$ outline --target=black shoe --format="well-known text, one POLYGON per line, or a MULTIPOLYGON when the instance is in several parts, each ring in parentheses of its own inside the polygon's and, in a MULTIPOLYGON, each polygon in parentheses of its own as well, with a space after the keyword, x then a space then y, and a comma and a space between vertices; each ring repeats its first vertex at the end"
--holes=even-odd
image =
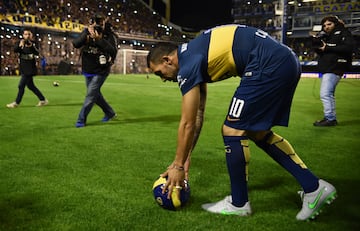
POLYGON ((328 120, 324 118, 324 119, 316 121, 312 124, 315 126, 336 126, 337 124, 337 120, 328 120))

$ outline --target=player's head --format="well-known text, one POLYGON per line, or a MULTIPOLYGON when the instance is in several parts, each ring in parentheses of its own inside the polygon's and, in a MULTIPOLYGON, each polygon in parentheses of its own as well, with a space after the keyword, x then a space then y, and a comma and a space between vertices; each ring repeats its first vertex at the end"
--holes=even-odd
POLYGON ((178 65, 177 54, 177 50, 178 46, 174 44, 168 43, 161 43, 151 48, 147 57, 147 64, 153 73, 158 76, 164 81, 172 81, 177 82, 178 65))

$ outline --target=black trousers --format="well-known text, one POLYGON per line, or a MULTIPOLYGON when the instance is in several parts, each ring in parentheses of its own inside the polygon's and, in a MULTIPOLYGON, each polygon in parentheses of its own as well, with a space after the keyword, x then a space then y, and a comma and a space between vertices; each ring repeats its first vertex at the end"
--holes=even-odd
POLYGON ((27 86, 39 99, 40 101, 45 100, 45 98, 39 89, 35 86, 32 75, 22 75, 18 86, 18 92, 15 103, 20 104, 21 101, 25 91, 25 87, 27 86))

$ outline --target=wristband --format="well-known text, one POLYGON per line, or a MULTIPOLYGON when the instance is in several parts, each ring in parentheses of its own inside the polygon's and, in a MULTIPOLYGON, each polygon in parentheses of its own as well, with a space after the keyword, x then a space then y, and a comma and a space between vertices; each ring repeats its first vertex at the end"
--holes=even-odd
POLYGON ((184 171, 184 167, 182 166, 180 166, 174 165, 173 168, 179 170, 180 171, 184 171))

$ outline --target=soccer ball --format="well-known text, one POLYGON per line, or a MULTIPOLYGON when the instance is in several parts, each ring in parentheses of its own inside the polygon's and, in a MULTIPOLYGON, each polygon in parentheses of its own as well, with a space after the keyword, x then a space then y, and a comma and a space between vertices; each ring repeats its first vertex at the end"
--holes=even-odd
POLYGON ((187 181, 185 179, 184 181, 185 187, 183 187, 180 191, 180 200, 179 200, 175 191, 179 190, 174 187, 173 192, 171 195, 171 199, 168 199, 168 188, 163 195, 162 190, 165 184, 166 184, 167 178, 161 177, 161 176, 154 182, 153 187, 153 193, 155 200, 162 208, 170 210, 176 210, 185 205, 188 200, 189 200, 190 196, 190 187, 187 181))
POLYGON ((55 81, 54 80, 53 85, 54 87, 58 87, 60 85, 59 82, 55 81))

